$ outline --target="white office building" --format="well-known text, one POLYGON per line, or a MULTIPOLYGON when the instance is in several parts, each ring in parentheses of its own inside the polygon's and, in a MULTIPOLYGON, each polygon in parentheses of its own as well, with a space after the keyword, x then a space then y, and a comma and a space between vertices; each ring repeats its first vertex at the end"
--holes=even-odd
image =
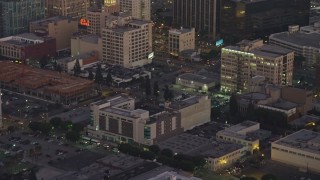
POLYGON ((119 0, 120 10, 120 11, 125 12, 129 12, 131 16, 137 19, 147 20, 151 20, 151 0, 119 0))

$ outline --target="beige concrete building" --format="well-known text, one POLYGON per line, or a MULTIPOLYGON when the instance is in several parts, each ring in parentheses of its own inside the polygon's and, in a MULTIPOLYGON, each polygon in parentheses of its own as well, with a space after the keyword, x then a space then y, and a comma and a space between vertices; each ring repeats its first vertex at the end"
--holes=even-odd
POLYGON ((71 45, 70 40, 74 33, 78 32, 78 21, 72 19, 67 17, 55 16, 57 17, 53 17, 41 20, 30 22, 30 27, 29 25, 30 32, 42 35, 47 35, 56 39, 56 47, 57 51, 65 49, 69 49, 71 45))
POLYGON ((135 100, 123 94, 90 104, 91 112, 91 122, 88 128, 89 136, 96 138, 117 142, 135 142, 148 145, 151 145, 183 132, 183 128, 181 127, 180 112, 167 112, 165 111, 149 116, 149 111, 141 109, 135 109, 135 100))
POLYGON ((120 10, 119 6, 116 4, 114 5, 112 5, 106 6, 101 9, 93 8, 89 8, 87 11, 86 18, 89 22, 89 26, 87 28, 87 32, 91 34, 100 35, 101 33, 101 29, 106 27, 106 19, 110 14, 115 12, 119 12, 120 10))
POLYGON ((181 113, 181 127, 184 128, 184 131, 188 130, 211 121, 211 99, 207 96, 192 96, 192 97, 171 103, 167 108, 167 109, 177 111, 181 113))
POLYGON ((185 74, 180 75, 177 77, 176 78, 176 84, 179 85, 186 87, 192 88, 196 90, 200 90, 206 92, 207 92, 209 88, 211 88, 215 86, 215 81, 211 78, 204 76, 196 74, 189 73, 185 73, 185 74))
POLYGON ((62 72, 63 71, 70 74, 74 74, 74 72, 73 70, 76 62, 78 59, 81 69, 84 69, 85 67, 92 66, 92 65, 97 63, 98 61, 98 57, 97 52, 93 51, 93 52, 83 54, 75 56, 58 59, 56 61, 58 65, 62 68, 62 72))
POLYGON ((226 141, 238 144, 243 145, 245 146, 247 151, 253 153, 254 150, 258 150, 259 148, 259 137, 255 136, 255 132, 259 130, 260 128, 260 124, 256 122, 250 121, 246 121, 230 127, 220 131, 216 133, 216 139, 219 140, 226 141))
POLYGON ((188 29, 186 28, 183 28, 179 29, 173 29, 169 30, 169 53, 174 56, 179 56, 180 52, 187 50, 194 50, 195 48, 195 29, 193 28, 188 29))
POLYGON ((288 85, 292 85, 293 66, 294 56, 294 52, 283 48, 264 44, 262 40, 249 41, 245 40, 239 43, 235 46, 229 46, 222 48, 221 55, 221 90, 225 92, 238 92, 242 93, 248 90, 248 86, 252 83, 251 81, 252 77, 261 76, 265 78, 265 81, 277 85, 285 86, 288 85))
POLYGON ((136 20, 131 17, 124 14, 120 14, 119 16, 111 16, 107 18, 106 28, 102 30, 102 53, 103 51, 102 60, 111 64, 118 64, 124 67, 131 67, 142 66, 148 64, 152 62, 153 55, 152 46, 152 24, 150 21, 136 20))
POLYGON ((97 52, 98 57, 98 61, 102 59, 102 40, 99 36, 93 35, 83 35, 79 34, 81 35, 77 35, 71 38, 71 54, 73 57, 76 56, 92 52, 93 51, 97 52))
POLYGON ((138 19, 147 20, 151 20, 151 0, 119 0, 120 10, 123 12, 129 12, 132 17, 138 19))
POLYGON ((46 14, 47 17, 58 16, 66 16, 71 17, 77 19, 79 19, 83 17, 86 17, 86 11, 88 7, 89 9, 89 0, 45 0, 46 14))
POLYGON ((320 133, 315 132, 303 129, 298 131, 272 143, 271 146, 271 159, 279 162, 298 167, 302 171, 312 171, 320 173, 320 153, 319 149, 320 145, 320 133))

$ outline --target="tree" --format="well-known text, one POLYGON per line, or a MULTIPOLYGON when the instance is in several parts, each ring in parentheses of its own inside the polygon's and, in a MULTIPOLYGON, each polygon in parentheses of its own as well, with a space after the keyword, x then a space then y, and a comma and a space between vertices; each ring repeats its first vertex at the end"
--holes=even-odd
POLYGON ((84 125, 80 123, 75 123, 74 125, 73 123, 72 130, 79 133, 82 131, 83 131, 84 127, 84 125))
POLYGON ((189 171, 190 172, 194 170, 195 166, 193 162, 192 161, 188 161, 184 160, 182 161, 179 163, 178 163, 180 168, 185 171, 189 171))
POLYGON ((40 123, 40 128, 39 126, 40 129, 38 130, 42 131, 40 132, 46 135, 48 135, 52 129, 52 125, 49 123, 40 123))
POLYGON ((40 68, 44 68, 48 63, 48 61, 46 57, 47 56, 43 56, 43 57, 39 59, 39 62, 40 68))
POLYGON ((272 174, 266 174, 262 176, 261 180, 276 180, 277 178, 272 174))
POLYGON ((258 180, 256 178, 252 177, 244 177, 240 178, 240 180, 258 180))
POLYGON ((31 130, 35 132, 36 131, 40 130, 41 123, 39 122, 30 122, 28 126, 31 130))
POLYGON ((151 89, 150 80, 148 76, 145 83, 145 91, 147 96, 149 96, 151 93, 151 89))
POLYGON ((250 102, 247 109, 246 115, 246 119, 251 120, 255 120, 255 111, 254 106, 252 102, 250 102))
POLYGON ((149 151, 153 152, 155 154, 159 154, 160 153, 160 149, 158 145, 152 145, 149 147, 149 151))
POLYGON ((74 75, 78 76, 81 72, 81 67, 78 59, 77 58, 73 69, 74 73, 74 75))
POLYGON ((15 131, 15 127, 14 126, 10 126, 6 129, 11 133, 15 131))
POLYGON ((58 63, 56 66, 56 72, 57 70, 60 74, 62 72, 62 68, 58 63))
POLYGON ((158 81, 155 81, 153 87, 153 95, 158 98, 159 94, 159 88, 158 81))
POLYGON ((229 110, 231 115, 234 116, 237 114, 238 108, 238 104, 237 99, 235 94, 232 94, 229 101, 229 110))
POLYGON ((161 151, 161 155, 163 155, 169 157, 173 157, 173 152, 169 149, 164 149, 161 151))
POLYGON ((112 84, 113 79, 112 78, 111 73, 108 73, 106 79, 106 84, 109 86, 113 85, 112 84))
POLYGON ((64 121, 61 125, 61 127, 60 125, 61 129, 67 131, 72 129, 73 125, 73 124, 69 119, 68 121, 64 121))
POLYGON ((59 117, 55 117, 51 119, 50 118, 50 123, 53 127, 57 129, 58 128, 62 125, 62 119, 59 117))
POLYGON ((142 151, 141 154, 140 154, 143 159, 154 160, 156 156, 153 152, 149 151, 142 151))
POLYGON ((164 95, 164 99, 167 101, 171 101, 173 98, 173 92, 169 89, 168 85, 165 86, 164 95))
POLYGON ((100 84, 103 82, 103 76, 101 70, 101 65, 98 65, 98 66, 96 70, 95 81, 95 83, 100 84))
POLYGON ((70 141, 75 142, 79 140, 80 138, 80 134, 78 132, 72 131, 68 131, 66 134, 66 139, 70 141))
POLYGON ((195 156, 197 157, 192 157, 192 162, 193 162, 195 166, 200 167, 201 167, 205 166, 206 162, 206 161, 203 157, 195 156))
POLYGON ((94 75, 91 70, 89 70, 89 74, 88 78, 89 80, 93 80, 94 79, 94 75))

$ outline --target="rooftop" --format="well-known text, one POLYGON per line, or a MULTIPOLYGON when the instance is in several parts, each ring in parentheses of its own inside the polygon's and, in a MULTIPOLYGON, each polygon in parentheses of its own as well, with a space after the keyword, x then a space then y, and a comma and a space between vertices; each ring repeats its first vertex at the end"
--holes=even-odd
POLYGON ((220 134, 227 136, 234 137, 241 139, 247 140, 250 141, 254 141, 260 138, 257 136, 248 136, 248 133, 256 131, 260 129, 260 124, 256 122, 250 121, 245 121, 241 123, 240 123, 225 129, 218 132, 217 135, 220 134), (258 127, 253 128, 253 126, 257 126, 258 127))
POLYGON ((312 123, 316 123, 320 121, 320 118, 316 116, 309 115, 305 115, 301 117, 294 120, 289 123, 290 125, 294 126, 303 127, 308 125, 312 123))
POLYGON ((201 75, 189 73, 186 73, 181 75, 178 78, 184 79, 189 81, 193 81, 205 84, 209 84, 215 81, 211 78, 206 77, 201 75))
POLYGON ((204 96, 192 96, 192 97, 185 99, 184 99, 180 101, 176 101, 171 103, 170 106, 171 108, 179 110, 180 109, 182 109, 198 103, 200 98, 204 98, 204 96))
POLYGON ((270 39, 274 39, 283 41, 300 46, 305 46, 309 47, 320 48, 320 42, 319 44, 320 34, 318 33, 309 33, 297 32, 289 34, 289 32, 283 32, 279 33, 273 34, 270 36, 270 39))
POLYGON ((32 24, 46 25, 50 23, 54 23, 59 21, 68 20, 72 20, 72 18, 63 16, 54 16, 56 17, 52 17, 43 19, 30 22, 32 24))
POLYGON ((157 177, 150 178, 147 180, 169 180, 173 178, 171 177, 176 177, 176 180, 201 180, 200 178, 192 177, 188 177, 181 175, 176 172, 172 171, 168 171, 164 172, 156 176, 157 177))
POLYGON ((119 104, 133 100, 132 98, 125 94, 120 94, 122 95, 119 95, 112 97, 102 100, 101 100, 92 104, 97 105, 102 105, 106 103, 109 103, 110 101, 110 106, 115 106, 119 104))
POLYGON ((271 144, 276 144, 293 148, 308 152, 318 154, 316 155, 320 156, 320 133, 319 133, 304 129, 289 135, 274 142, 271 144))
POLYGON ((148 111, 141 109, 130 110, 114 107, 107 107, 99 110, 110 113, 117 115, 118 115, 130 118, 139 118, 141 114, 148 113, 148 111))
POLYGON ((273 107, 285 110, 289 110, 297 107, 299 105, 297 104, 289 101, 281 100, 271 105, 273 107))
POLYGON ((241 96, 241 97, 245 99, 260 100, 265 100, 271 97, 267 94, 256 92, 251 92, 253 93, 248 93, 241 96))
POLYGON ((66 63, 71 62, 77 59, 85 59, 96 56, 96 52, 92 51, 94 52, 91 52, 79 55, 72 57, 68 57, 55 60, 59 63, 66 63))
POLYGON ((182 28, 178 29, 170 29, 169 32, 170 33, 180 34, 187 33, 194 31, 194 28, 182 28))
POLYGON ((238 144, 228 142, 218 141, 214 140, 210 145, 210 149, 202 153, 203 156, 214 158, 219 158, 233 152, 238 150, 242 148, 243 148, 243 146, 238 144))

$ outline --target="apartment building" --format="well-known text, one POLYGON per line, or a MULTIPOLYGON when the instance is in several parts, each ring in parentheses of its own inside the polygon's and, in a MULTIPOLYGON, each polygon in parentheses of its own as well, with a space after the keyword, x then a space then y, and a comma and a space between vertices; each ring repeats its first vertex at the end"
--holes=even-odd
POLYGON ((101 60, 102 58, 102 40, 99 36, 88 34, 75 34, 71 39, 71 56, 76 56, 89 53, 93 51, 97 52, 97 56, 98 60, 101 60))
POLYGON ((66 49, 70 49, 71 45, 70 40, 74 33, 78 32, 78 21, 73 19, 69 17, 55 16, 57 17, 53 17, 35 21, 30 22, 29 27, 29 31, 36 34, 40 36, 47 36, 52 37, 56 39, 56 50, 58 51, 66 49))
POLYGON ((293 166, 297 167, 303 171, 311 171, 319 173, 320 171, 320 150, 319 152, 320 133, 311 131, 309 130, 303 129, 299 131, 282 138, 272 143, 271 144, 271 158, 272 160, 287 164, 293 166))
POLYGON ((119 0, 120 10, 120 11, 124 12, 128 12, 132 17, 136 19, 147 20, 151 20, 151 0, 119 0))
POLYGON ((107 23, 106 28, 102 30, 102 60, 108 63, 112 64, 116 64, 120 65, 124 67, 131 67, 142 66, 148 64, 152 62, 153 55, 152 46, 152 23, 148 21, 134 19, 130 16, 123 14, 119 14, 119 16, 111 16, 107 18, 107 23))
POLYGON ((221 53, 221 90, 229 93, 233 92, 237 92, 241 93, 247 91, 248 91, 248 87, 252 85, 252 78, 256 76, 263 76, 265 79, 265 81, 273 84, 283 86, 292 85, 293 66, 294 56, 294 51, 275 46, 263 44, 263 40, 255 40, 253 41, 243 40, 235 46, 229 46, 222 48, 221 53))
POLYGON ((178 29, 170 29, 169 32, 169 53, 174 56, 179 56, 180 52, 187 50, 194 50, 195 48, 195 29, 193 28, 182 28, 178 29))
POLYGON ((65 16, 77 19, 78 20, 83 17, 87 17, 86 16, 87 7, 88 9, 90 4, 89 0, 45 0, 46 17, 61 16, 65 16))
POLYGON ((150 116, 149 111, 141 109, 135 109, 135 99, 123 94, 90 104, 91 114, 91 122, 88 128, 89 136, 95 137, 95 138, 118 142, 125 142, 129 143, 134 142, 149 145, 155 144, 170 137, 183 132, 181 125, 180 112, 168 112, 164 111, 150 116))
POLYGON ((256 122, 250 121, 245 121, 243 122, 225 129, 220 131, 216 133, 216 139, 218 140, 230 142, 237 144, 239 144, 245 146, 247 151, 253 153, 254 150, 258 150, 259 148, 259 137, 253 132, 259 131, 260 127, 260 124, 256 122))
POLYGON ((13 0, 0 0, 0 37, 5 37, 14 35, 22 33, 28 32, 28 30, 29 22, 32 21, 41 19, 45 17, 45 7, 44 0, 25 0, 21 1, 13 0))
POLYGON ((0 55, 9 59, 21 61, 24 61, 28 59, 32 59, 32 60, 36 59, 38 60, 44 57, 55 57, 56 55, 56 42, 55 38, 49 37, 40 37, 32 33, 22 33, 24 34, 20 34, 13 36, 11 36, 0 39, 0 55))
POLYGON ((276 45, 284 48, 289 49, 295 52, 295 55, 304 57, 305 59, 304 65, 305 64, 309 68, 315 65, 320 63, 320 46, 319 42, 320 36, 319 30, 320 25, 319 24, 315 24, 316 28, 308 27, 301 28, 301 32, 299 29, 299 26, 289 26, 289 30, 285 32, 282 32, 270 35, 269 40, 270 44, 276 45))

